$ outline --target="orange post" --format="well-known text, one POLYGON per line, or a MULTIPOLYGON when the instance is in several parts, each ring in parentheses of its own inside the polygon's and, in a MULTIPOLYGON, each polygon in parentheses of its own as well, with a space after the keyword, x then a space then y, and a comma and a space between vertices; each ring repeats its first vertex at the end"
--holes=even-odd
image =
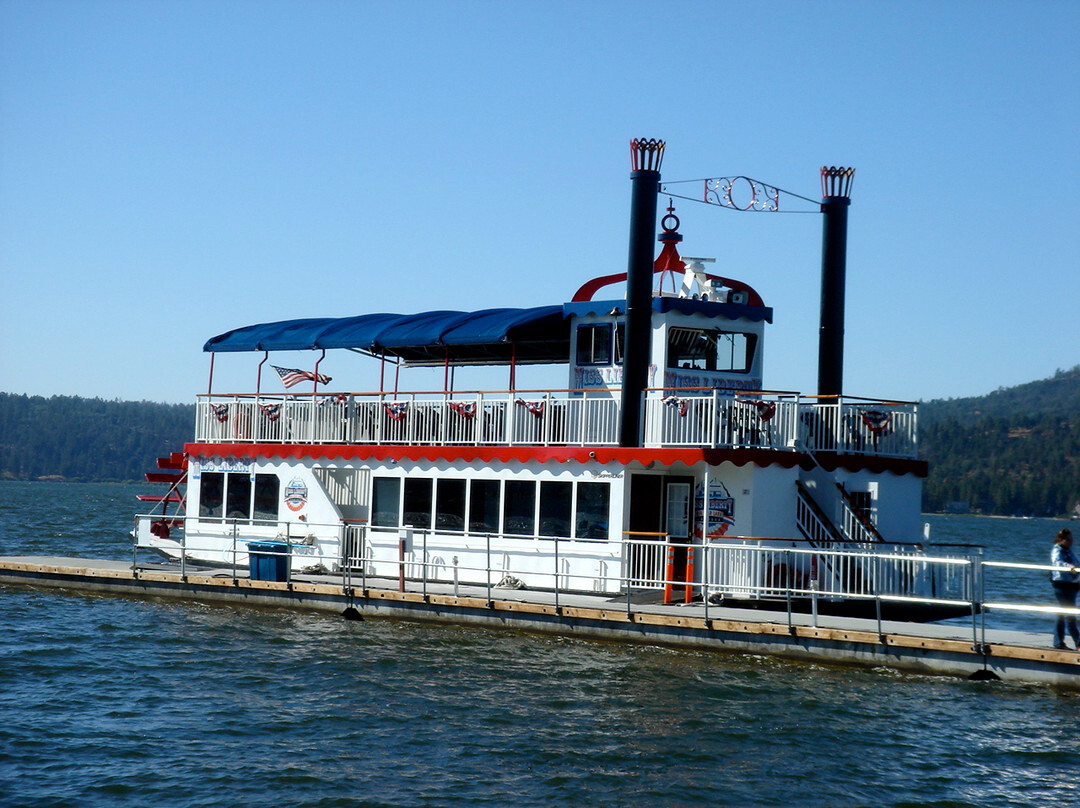
POLYGON ((695 551, 693 547, 687 547, 686 575, 685 577, 686 583, 684 598, 684 602, 688 604, 692 602, 694 574, 694 561, 695 551))
POLYGON ((668 546, 666 553, 665 576, 664 596, 663 603, 668 604, 672 603, 673 593, 674 571, 674 547, 668 546))

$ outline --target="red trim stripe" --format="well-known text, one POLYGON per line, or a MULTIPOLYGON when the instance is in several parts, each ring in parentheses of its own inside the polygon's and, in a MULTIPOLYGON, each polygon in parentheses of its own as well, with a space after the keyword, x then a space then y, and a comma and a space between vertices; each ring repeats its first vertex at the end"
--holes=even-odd
MULTIPOLYGON (((656 463, 665 466, 681 463, 690 466, 703 462, 714 466, 728 461, 739 467, 752 463, 760 467, 778 465, 784 468, 800 467, 809 470, 814 463, 808 456, 797 452, 747 448, 718 449, 708 448, 545 447, 529 446, 407 446, 322 444, 204 443, 185 444, 185 452, 194 457, 337 459, 348 461, 459 461, 490 464, 517 462, 565 463, 570 462, 605 464, 615 462, 623 465, 656 463)), ((877 473, 913 474, 926 478, 928 467, 926 461, 855 455, 841 455, 818 453, 817 460, 826 471, 842 468, 851 472, 867 470, 877 473)))

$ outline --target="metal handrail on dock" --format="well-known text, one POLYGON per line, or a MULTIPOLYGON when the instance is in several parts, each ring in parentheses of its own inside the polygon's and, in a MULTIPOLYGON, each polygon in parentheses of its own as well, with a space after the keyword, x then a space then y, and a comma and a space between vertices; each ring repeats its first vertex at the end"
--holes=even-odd
MULTIPOLYGON (((290 536, 287 527, 275 534, 272 523, 267 523, 265 541, 285 548, 258 551, 262 553, 287 553, 286 582, 298 575, 329 576, 347 590, 368 590, 370 581, 396 581, 399 592, 414 583, 426 597, 430 585, 481 586, 491 602, 494 589, 518 589, 549 593, 558 609, 563 597, 598 596, 608 603, 622 597, 628 618, 640 603, 698 604, 708 622, 711 610, 735 602, 785 614, 788 626, 793 625, 793 615, 808 608, 814 626, 821 606, 842 601, 871 603, 879 634, 884 619, 882 605, 899 604, 952 607, 956 613, 970 614, 972 646, 986 646, 988 613, 1009 612, 1080 615, 1080 610, 986 599, 986 572, 995 569, 1052 571, 1048 565, 988 561, 968 547, 953 553, 926 551, 917 545, 846 544, 829 548, 794 539, 734 538, 695 545, 673 543, 665 534, 631 535, 612 541, 570 539, 559 537, 522 538, 490 533, 471 536, 474 552, 450 549, 438 543, 438 531, 410 528, 380 529, 361 523, 334 526, 309 524, 307 536, 290 536), (668 560, 674 548, 696 554, 695 568, 688 577, 685 566, 676 571, 668 560), (598 559, 600 545, 607 549, 607 560, 599 559, 593 575, 573 568, 573 560, 598 559), (311 539, 316 532, 332 528, 338 531, 333 542, 311 539), (322 552, 320 544, 347 549, 322 552)), ((248 577, 249 547, 236 538, 219 565, 235 578, 248 577)), ((207 548, 192 545, 181 535, 180 575, 208 564, 189 559, 207 548)), ((238 538, 241 520, 222 520, 222 529, 238 538)), ((135 540, 131 567, 139 569, 138 550, 154 549, 135 540)))

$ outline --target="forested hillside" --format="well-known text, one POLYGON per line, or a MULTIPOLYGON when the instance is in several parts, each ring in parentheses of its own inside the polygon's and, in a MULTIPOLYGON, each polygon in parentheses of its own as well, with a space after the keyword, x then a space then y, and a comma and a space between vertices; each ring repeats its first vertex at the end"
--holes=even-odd
POLYGON ((919 406, 919 437, 922 456, 930 462, 930 475, 924 491, 924 509, 931 511, 953 509, 1003 515, 1058 516, 1074 512, 1080 500, 1080 365, 1051 378, 997 391, 981 397, 928 401, 919 406))
MULTIPOLYGON (((930 476, 925 486, 924 507, 928 511, 970 510, 987 514, 1057 516, 1073 512, 1080 500, 1080 369, 1080 365, 1051 378, 994 392, 982 397, 930 401, 919 404, 921 456, 930 462, 930 476)), ((59 478, 71 480, 120 481, 142 479, 143 472, 154 469, 155 458, 178 450, 193 437, 194 406, 62 397, 46 398, 0 393, 0 477, 19 479, 59 478)))
POLYGON ((191 440, 194 427, 194 406, 105 400, 63 396, 45 397, 0 393, 0 477, 11 479, 59 478, 78 481, 126 481, 143 479, 143 472, 154 470, 156 457, 182 450, 184 442, 191 440))

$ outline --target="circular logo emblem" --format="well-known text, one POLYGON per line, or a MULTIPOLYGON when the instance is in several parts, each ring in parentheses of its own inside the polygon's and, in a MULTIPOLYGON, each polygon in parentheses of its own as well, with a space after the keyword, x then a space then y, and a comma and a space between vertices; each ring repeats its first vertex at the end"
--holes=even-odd
POLYGON ((304 508, 306 504, 308 496, 308 489, 304 482, 299 478, 295 478, 286 486, 284 494, 284 499, 288 508, 293 511, 298 511, 304 508))

